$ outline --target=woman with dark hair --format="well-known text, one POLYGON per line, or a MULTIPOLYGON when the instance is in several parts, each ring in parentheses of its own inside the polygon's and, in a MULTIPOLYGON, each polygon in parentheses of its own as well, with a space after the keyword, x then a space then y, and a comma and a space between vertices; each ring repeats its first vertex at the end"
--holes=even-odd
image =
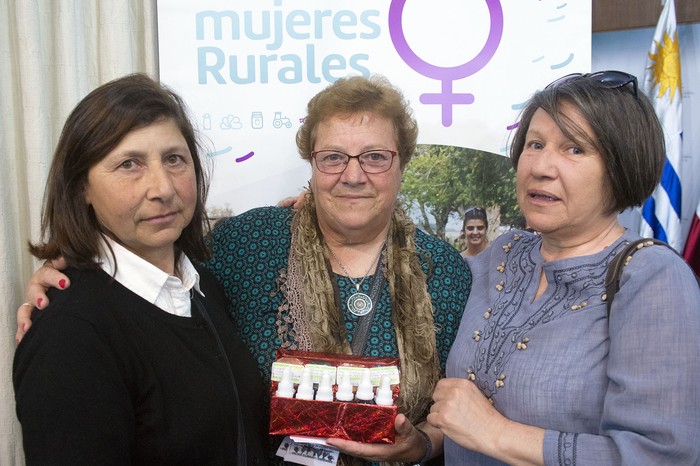
POLYGON ((204 236, 207 183, 194 133, 181 98, 144 75, 130 75, 98 87, 78 104, 65 123, 50 169, 42 217, 42 242, 30 245, 31 254, 42 260, 64 257, 71 286, 64 292, 52 292, 49 306, 36 319, 17 349, 13 369, 17 414, 22 426, 27 464, 256 464, 265 459, 263 445, 266 429, 261 385, 255 364, 226 312, 225 300, 212 276, 192 262, 209 258, 204 236))
POLYGON ((480 207, 468 208, 465 213, 462 231, 468 247, 460 254, 465 258, 477 255, 488 247, 488 242, 487 236, 488 228, 488 222, 486 210, 480 207))
POLYGON ((535 94, 525 107, 511 149, 518 202, 528 224, 540 234, 513 230, 500 236, 486 252, 467 260, 474 277, 472 292, 448 360, 447 377, 438 383, 428 421, 444 434, 445 463, 449 465, 531 464, 535 465, 700 464, 700 308, 700 293, 691 269, 669 248, 658 246, 641 247, 622 270, 619 290, 610 304, 606 289, 606 275, 613 258, 640 237, 620 224, 616 215, 623 209, 641 204, 653 191, 661 175, 665 155, 663 131, 648 99, 638 91, 636 77, 619 71, 568 75, 535 94))

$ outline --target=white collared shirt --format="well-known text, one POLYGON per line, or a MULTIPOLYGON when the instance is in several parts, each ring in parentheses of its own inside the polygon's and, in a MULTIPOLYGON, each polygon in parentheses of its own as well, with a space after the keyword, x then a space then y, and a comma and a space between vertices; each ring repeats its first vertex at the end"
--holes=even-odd
MULTIPOLYGON (((191 317, 191 301, 190 297, 192 289, 204 296, 199 287, 199 275, 191 262, 186 255, 181 253, 177 269, 182 274, 182 279, 169 275, 154 265, 138 256, 110 238, 103 239, 113 249, 118 265, 114 279, 128 289, 166 312, 179 316, 191 317)), ((114 259, 103 241, 101 246, 102 254, 98 259, 103 270, 112 277, 114 273, 114 259)))

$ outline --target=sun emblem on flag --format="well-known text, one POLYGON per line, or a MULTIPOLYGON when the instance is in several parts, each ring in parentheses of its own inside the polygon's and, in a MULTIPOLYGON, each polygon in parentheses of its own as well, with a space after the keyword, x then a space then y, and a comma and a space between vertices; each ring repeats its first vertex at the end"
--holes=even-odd
POLYGON ((661 43, 655 41, 656 49, 656 54, 649 53, 649 59, 652 60, 652 64, 649 68, 653 74, 654 86, 659 85, 659 92, 657 98, 663 97, 668 90, 670 93, 670 99, 672 102, 676 91, 681 92, 681 72, 679 46, 677 33, 673 39, 665 32, 661 43))

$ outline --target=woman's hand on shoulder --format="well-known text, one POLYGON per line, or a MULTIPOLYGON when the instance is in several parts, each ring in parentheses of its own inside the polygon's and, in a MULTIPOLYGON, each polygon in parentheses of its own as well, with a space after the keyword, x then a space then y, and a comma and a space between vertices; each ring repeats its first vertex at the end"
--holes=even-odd
POLYGON ((306 200, 306 194, 305 192, 296 196, 292 196, 285 198, 281 200, 277 203, 277 207, 290 207, 296 211, 300 210, 304 204, 306 200))
POLYGON ((55 288, 64 289, 70 286, 70 281, 68 277, 59 271, 66 268, 66 263, 62 256, 46 263, 33 274, 28 283, 25 292, 26 302, 19 307, 17 311, 17 323, 16 342, 18 345, 32 324, 31 317, 34 308, 41 310, 47 307, 50 302, 45 292, 50 288, 55 288))

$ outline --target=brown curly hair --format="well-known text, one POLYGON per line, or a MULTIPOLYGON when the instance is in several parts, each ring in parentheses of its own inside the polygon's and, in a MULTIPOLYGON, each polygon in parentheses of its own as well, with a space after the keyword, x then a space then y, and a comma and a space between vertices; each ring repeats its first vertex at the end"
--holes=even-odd
POLYGON ((368 112, 392 121, 399 154, 400 166, 403 170, 414 154, 417 142, 418 128, 409 105, 401 92, 383 77, 375 75, 369 78, 358 76, 339 79, 314 96, 307 105, 307 115, 296 136, 298 152, 302 158, 310 162, 319 124, 335 116, 347 116, 362 112, 368 112))

